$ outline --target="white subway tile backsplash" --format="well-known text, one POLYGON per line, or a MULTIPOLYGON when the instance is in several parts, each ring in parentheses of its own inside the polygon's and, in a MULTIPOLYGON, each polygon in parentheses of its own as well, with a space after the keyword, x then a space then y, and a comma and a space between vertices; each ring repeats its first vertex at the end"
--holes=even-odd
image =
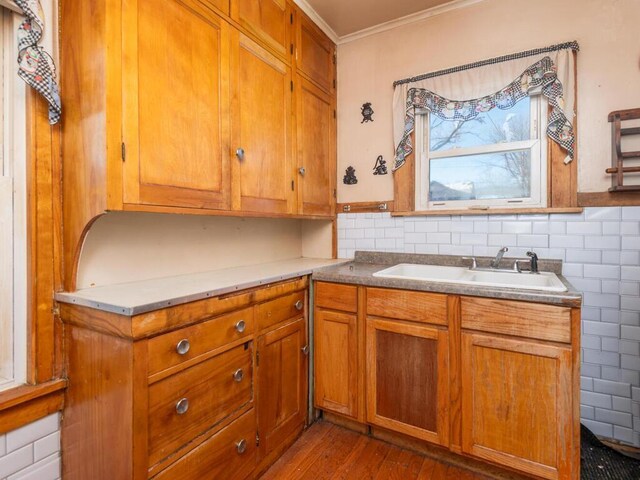
POLYGON ((437 254, 473 255, 494 257, 501 246, 509 247, 506 259, 521 257, 530 249, 534 249, 540 258, 555 258, 563 260, 563 273, 576 288, 584 293, 582 313, 582 358, 581 372, 583 388, 582 417, 599 434, 611 437, 640 446, 640 388, 636 400, 629 405, 628 388, 640 386, 640 207, 607 207, 603 208, 588 208, 581 214, 408 217, 393 217, 388 213, 338 214, 338 251, 341 258, 352 258, 355 249, 437 254), (628 427, 630 410, 635 404, 639 423, 634 430, 628 427))
POLYGON ((28 466, 33 464, 33 445, 28 445, 13 451, 0 458, 0 478, 5 478, 23 469, 28 466))
POLYGON ((52 414, 37 421, 13 431, 6 434, 6 448, 9 453, 25 445, 32 443, 36 440, 48 435, 57 431, 59 426, 58 414, 52 414))

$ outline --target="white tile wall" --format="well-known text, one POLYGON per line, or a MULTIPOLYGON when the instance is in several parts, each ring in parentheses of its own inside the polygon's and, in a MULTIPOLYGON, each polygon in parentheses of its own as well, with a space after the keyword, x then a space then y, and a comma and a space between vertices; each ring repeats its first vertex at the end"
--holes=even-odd
POLYGON ((59 414, 56 413, 0 436, 0 480, 55 480, 60 478, 60 445, 59 414))
POLYGON ((583 422, 598 435, 619 440, 640 447, 640 207, 610 207, 606 208, 588 208, 581 214, 425 217, 391 217, 389 213, 342 214, 338 215, 338 253, 341 258, 352 258, 356 249, 395 252, 493 256, 501 246, 509 247, 508 256, 524 256, 527 250, 534 249, 541 258, 555 258, 564 260, 563 273, 576 288, 584 293, 582 320, 581 413, 583 422))

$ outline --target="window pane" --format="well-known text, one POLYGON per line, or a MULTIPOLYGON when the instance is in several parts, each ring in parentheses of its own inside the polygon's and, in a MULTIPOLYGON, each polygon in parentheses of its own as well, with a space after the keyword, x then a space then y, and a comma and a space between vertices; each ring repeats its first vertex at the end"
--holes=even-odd
POLYGON ((431 159, 429 165, 429 201, 444 201, 527 198, 531 196, 531 155, 529 150, 521 150, 503 153, 495 153, 431 159))
POLYGON ((508 110, 502 110, 497 107, 474 118, 466 121, 459 121, 443 120, 431 114, 429 120, 430 135, 429 133, 430 150, 434 151, 493 144, 497 143, 531 140, 530 113, 530 97, 523 99, 508 110))

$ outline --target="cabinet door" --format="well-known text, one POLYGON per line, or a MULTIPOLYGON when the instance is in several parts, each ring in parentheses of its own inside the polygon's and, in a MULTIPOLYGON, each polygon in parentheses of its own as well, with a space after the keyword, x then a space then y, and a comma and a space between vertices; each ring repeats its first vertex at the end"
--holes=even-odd
POLYGON ((536 342, 462 332, 462 446, 463 452, 548 479, 564 479, 575 478, 571 473, 572 426, 571 401, 571 349, 536 342))
POLYGON ((301 431, 305 423, 307 408, 308 349, 306 341, 306 323, 303 318, 261 336, 258 340, 258 352, 259 356, 257 372, 258 378, 258 430, 260 437, 260 456, 263 457, 280 445, 297 430, 301 431))
POLYGON ((126 0, 123 4, 123 105, 124 203, 197 208, 226 209, 230 207, 228 75, 230 26, 195 0, 170 0, 159 2, 152 0, 126 0))
POLYGON ((315 83, 326 92, 335 95, 336 90, 335 79, 335 46, 331 40, 305 15, 299 11, 297 15, 296 42, 296 65, 298 72, 302 74, 315 83))
POLYGON ((231 0, 231 18, 238 22, 242 27, 283 58, 290 59, 290 52, 292 21, 290 7, 285 0, 231 0))
POLYGON ((367 322, 367 418, 370 423, 418 438, 445 446, 449 446, 449 351, 448 334, 446 330, 423 325, 384 320, 368 317, 367 322))
POLYGON ((294 178, 292 162, 292 80, 290 67, 241 33, 234 32, 231 62, 233 92, 232 113, 233 117, 232 134, 232 147, 235 157, 232 162, 233 192, 233 206, 234 210, 285 214, 294 212, 294 178))
POLYGON ((317 408, 330 411, 354 418, 359 420, 358 403, 358 375, 361 370, 358 359, 359 355, 356 314, 346 313, 316 308, 314 319, 314 372, 315 376, 314 391, 314 403, 317 408))
POLYGON ((336 135, 333 98, 304 78, 298 76, 296 96, 297 100, 297 113, 296 117, 297 131, 297 164, 299 176, 298 193, 298 213, 308 215, 320 215, 331 216, 335 214, 335 200, 334 193, 336 172, 336 135))

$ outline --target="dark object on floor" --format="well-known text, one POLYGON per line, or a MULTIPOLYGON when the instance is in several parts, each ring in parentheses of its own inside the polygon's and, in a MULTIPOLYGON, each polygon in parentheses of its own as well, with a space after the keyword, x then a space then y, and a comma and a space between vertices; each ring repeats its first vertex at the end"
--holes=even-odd
POLYGON ((581 424, 581 480, 640 480, 640 461, 626 456, 603 444, 597 438, 590 430, 581 424))
POLYGON ((355 169, 351 166, 349 166, 346 170, 343 179, 343 183, 346 185, 353 185, 358 183, 358 181, 355 174, 355 169))

